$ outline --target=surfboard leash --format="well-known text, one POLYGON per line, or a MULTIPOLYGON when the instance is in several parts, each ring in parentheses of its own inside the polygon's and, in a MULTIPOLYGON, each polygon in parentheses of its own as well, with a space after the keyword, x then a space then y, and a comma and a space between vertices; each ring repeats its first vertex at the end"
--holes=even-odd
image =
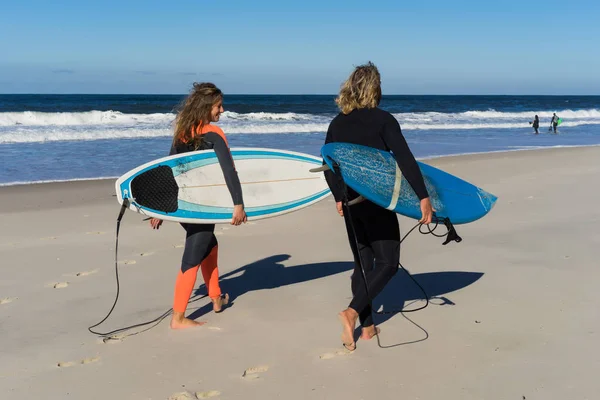
MULTIPOLYGON (((329 157, 332 163, 334 173, 341 184, 342 192, 342 203, 351 229, 355 247, 358 254, 358 260, 363 278, 363 282, 371 310, 371 313, 378 315, 403 314, 422 310, 428 306, 430 302, 429 297, 425 290, 405 267, 399 261, 398 265, 419 288, 423 294, 426 303, 422 306, 414 309, 406 310, 402 308, 386 311, 375 311, 373 307, 373 299, 369 291, 367 279, 360 253, 358 240, 350 209, 352 204, 357 204, 348 200, 348 188, 342 176, 339 164, 334 160, 329 157)), ((432 229, 428 224, 426 231, 422 230, 424 225, 419 222, 408 231, 400 241, 400 245, 418 226, 420 234, 431 234, 436 237, 447 237, 443 244, 445 245, 452 241, 460 242, 463 239, 457 234, 455 229, 451 222, 448 218, 436 218, 435 223, 432 229), (447 227, 448 231, 444 234, 436 234, 435 231, 439 225, 440 221, 447 227)), ((379 341, 379 334, 376 333, 379 348, 384 348, 379 341)), ((417 325, 420 329, 424 331, 424 329, 417 325)), ((375 329, 377 329, 374 322, 375 329)))
MULTIPOLYGON (((120 285, 118 267, 118 249, 120 225, 125 212, 131 203, 128 198, 124 198, 123 203, 117 218, 115 244, 115 266, 116 288, 116 295, 112 306, 106 316, 99 322, 89 327, 88 326, 88 331, 94 334, 109 340, 113 336, 129 330, 153 324, 152 326, 140 331, 126 335, 123 337, 133 336, 151 329, 172 313, 172 308, 166 311, 160 316, 150 321, 137 324, 121 328, 105 333, 96 331, 93 328, 97 327, 107 320, 115 308, 120 294, 120 285)), ((192 297, 189 301, 188 304, 208 296, 206 295, 192 297)))

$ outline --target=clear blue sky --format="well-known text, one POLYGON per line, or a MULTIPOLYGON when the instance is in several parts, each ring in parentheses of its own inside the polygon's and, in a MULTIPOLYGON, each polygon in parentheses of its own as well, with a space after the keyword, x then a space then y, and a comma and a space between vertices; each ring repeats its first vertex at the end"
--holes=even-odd
POLYGON ((355 65, 371 60, 381 69, 384 94, 600 94, 600 3, 596 0, 550 1, 528 0, 513 1, 430 0, 360 1, 347 0, 259 1, 179 0, 175 1, 81 0, 76 1, 20 0, 0 1, 0 93, 186 93, 192 81, 213 81, 227 93, 278 93, 333 94, 355 65))

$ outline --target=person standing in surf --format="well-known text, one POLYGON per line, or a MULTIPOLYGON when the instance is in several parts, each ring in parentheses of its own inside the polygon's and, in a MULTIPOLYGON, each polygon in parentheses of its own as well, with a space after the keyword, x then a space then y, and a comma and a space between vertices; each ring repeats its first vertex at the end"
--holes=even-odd
MULTIPOLYGON (((214 149, 218 159, 234 204, 231 224, 236 226, 246 222, 247 218, 245 213, 241 186, 224 132, 213 122, 218 122, 223 109, 223 94, 213 83, 194 83, 191 93, 181 104, 175 123, 175 130, 170 155, 205 149, 214 149)), ((207 290, 213 304, 213 310, 219 314, 228 303, 229 297, 222 294, 219 283, 218 260, 218 245, 214 230, 215 224, 195 224, 181 223, 186 232, 186 238, 180 271, 176 280, 171 328, 178 329, 199 326, 205 323, 192 320, 185 317, 185 311, 194 287, 198 271, 201 270, 207 290)), ((154 218, 149 222, 152 228, 158 230, 163 220, 154 218)))
MULTIPOLYGON (((345 348, 351 351, 355 350, 354 330, 358 319, 362 327, 361 339, 369 340, 379 333, 373 322, 370 302, 361 271, 361 261, 365 272, 370 296, 376 297, 397 272, 400 254, 400 231, 396 213, 385 209, 367 200, 351 206, 351 222, 342 202, 344 196, 342 185, 332 171, 326 171, 325 176, 335 199, 338 213, 344 217, 348 238, 355 262, 351 283, 353 297, 348 307, 337 315, 343 326, 342 341, 345 348), (351 228, 352 223, 355 229, 356 240, 351 228)), ((342 142, 357 144, 392 152, 403 175, 414 190, 420 201, 422 216, 421 223, 428 224, 432 221, 433 210, 423 178, 417 163, 402 134, 399 123, 390 113, 378 108, 381 98, 381 88, 380 75, 376 66, 370 62, 355 68, 347 80, 343 83, 336 102, 341 111, 330 123, 327 133, 325 143, 342 142)), ((360 195, 348 187, 348 200, 353 200, 360 195)))
POLYGON ((559 117, 554 112, 552 119, 551 118, 551 123, 549 129, 549 131, 553 130, 555 134, 557 133, 557 129, 559 117))
POLYGON ((534 130, 535 134, 539 134, 539 119, 538 115, 535 115, 534 120, 529 122, 532 126, 534 130))

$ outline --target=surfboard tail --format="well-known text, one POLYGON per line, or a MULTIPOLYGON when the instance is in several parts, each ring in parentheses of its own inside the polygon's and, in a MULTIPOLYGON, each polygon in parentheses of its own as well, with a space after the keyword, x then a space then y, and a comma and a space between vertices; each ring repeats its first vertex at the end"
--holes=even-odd
POLYGON ((479 188, 478 193, 481 202, 484 209, 488 212, 492 209, 497 201, 498 198, 494 195, 479 188))

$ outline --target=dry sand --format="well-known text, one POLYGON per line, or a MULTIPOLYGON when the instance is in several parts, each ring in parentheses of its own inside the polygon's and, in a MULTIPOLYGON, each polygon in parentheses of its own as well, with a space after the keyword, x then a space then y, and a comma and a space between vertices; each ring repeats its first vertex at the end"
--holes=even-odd
MULTIPOLYGON (((104 341, 86 330, 109 310, 115 295, 114 258, 115 221, 119 210, 111 180, 0 187, 0 399, 170 399, 201 398, 238 399, 545 399, 596 399, 600 396, 598 339, 600 330, 599 251, 600 147, 558 149, 440 158, 428 162, 496 194, 500 199, 488 217, 457 229, 464 242, 442 246, 442 239, 412 234, 403 245, 401 261, 430 294, 433 303, 422 312, 379 318, 382 343, 358 341, 358 348, 352 355, 342 351, 336 314, 349 304, 351 257, 341 218, 337 215, 331 198, 295 213, 238 227, 217 225, 223 290, 230 293, 234 306, 216 315, 204 297, 191 304, 188 311, 208 324, 189 331, 170 331, 167 320, 144 333, 104 341)), ((170 308, 182 250, 183 230, 176 223, 166 223, 159 231, 152 231, 139 213, 127 212, 122 223, 119 249, 121 297, 112 317, 98 329, 106 331, 153 319, 170 308)), ((377 301, 387 310, 403 305, 419 307, 421 294, 403 272, 399 272, 377 301)), ((401 228, 406 232, 415 222, 401 216, 401 228)))

